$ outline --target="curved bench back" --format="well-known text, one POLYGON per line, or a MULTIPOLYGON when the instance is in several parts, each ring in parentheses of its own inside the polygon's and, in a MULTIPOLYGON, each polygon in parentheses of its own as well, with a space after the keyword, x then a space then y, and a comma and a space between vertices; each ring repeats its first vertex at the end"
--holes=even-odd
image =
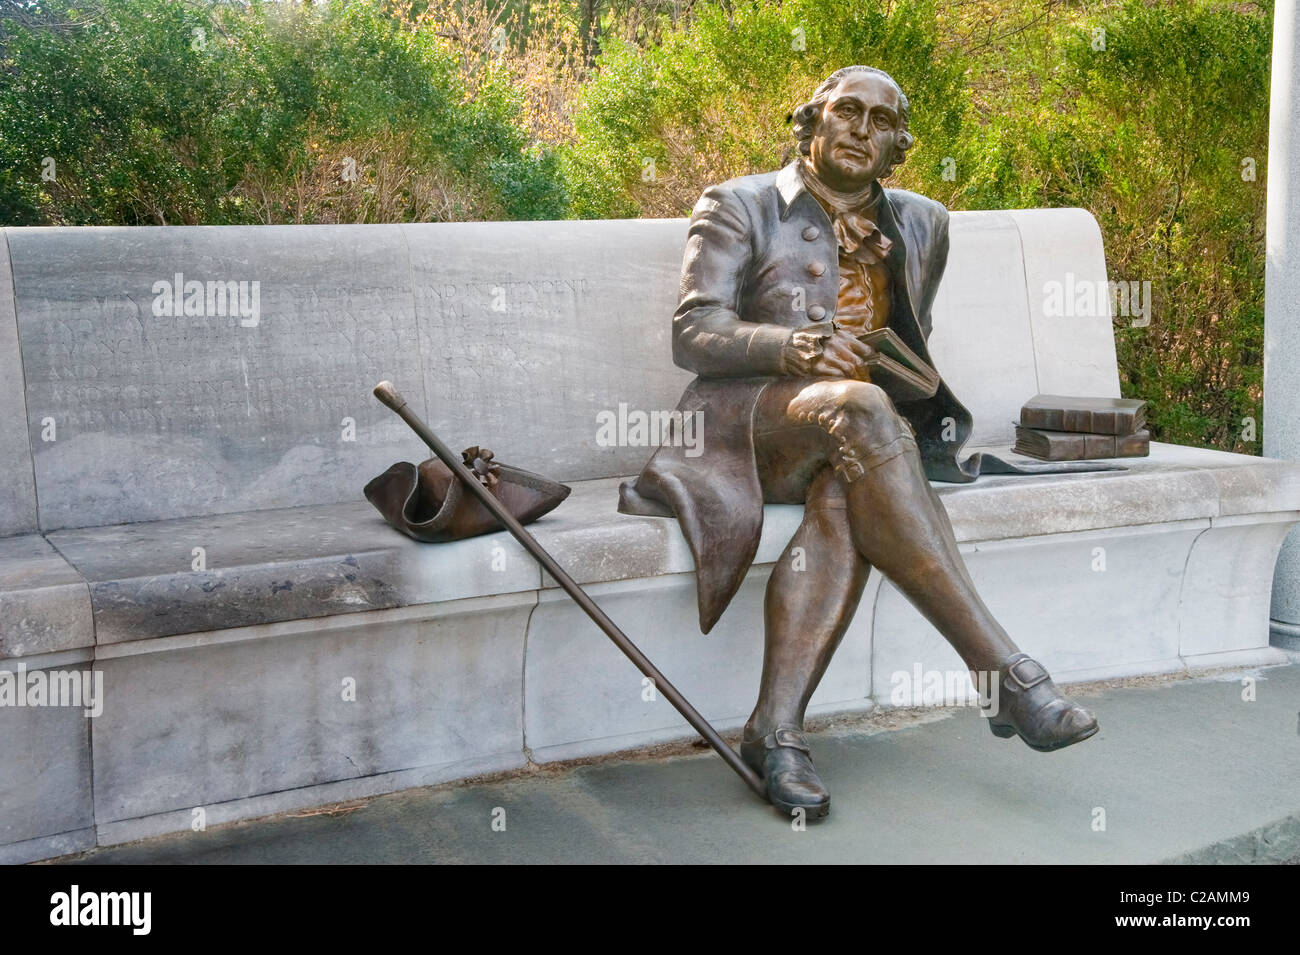
MULTIPOLYGON (((0 424, 0 468, 19 479, 0 490, 0 535, 36 529, 50 530, 355 500, 365 482, 395 462, 428 456, 417 439, 369 394, 376 381, 391 378, 448 444, 490 446, 502 460, 566 481, 634 474, 649 455, 636 416, 672 409, 691 375, 671 365, 670 318, 675 307, 686 222, 680 219, 410 225, 7 229, 8 260, 0 259, 0 389, 8 413, 0 424)), ((1110 313, 1054 318, 1043 307, 1044 282, 1105 281, 1100 234, 1093 218, 1081 209, 953 214, 951 259, 936 309, 933 348, 937 365, 976 417, 975 443, 1007 442, 1021 402, 1036 391, 1118 395, 1110 313)))
POLYGON ((0 231, 0 476, 0 537, 34 532, 38 529, 35 484, 24 397, 24 378, 18 340, 14 293, 7 239, 0 231))

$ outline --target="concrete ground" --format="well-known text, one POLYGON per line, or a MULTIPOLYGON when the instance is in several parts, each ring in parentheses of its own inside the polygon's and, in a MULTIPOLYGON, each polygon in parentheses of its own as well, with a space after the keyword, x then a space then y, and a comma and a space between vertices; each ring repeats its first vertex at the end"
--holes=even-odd
POLYGON ((388 795, 325 810, 279 816, 95 851, 67 861, 98 863, 763 863, 1067 863, 1284 862, 1300 855, 1300 664, 1268 669, 1071 688, 1098 716, 1102 731, 1084 744, 1051 754, 1036 753, 1017 740, 996 740, 975 709, 915 711, 833 722, 811 736, 815 761, 833 795, 831 816, 800 831, 751 794, 712 752, 683 744, 672 755, 634 755, 388 795))

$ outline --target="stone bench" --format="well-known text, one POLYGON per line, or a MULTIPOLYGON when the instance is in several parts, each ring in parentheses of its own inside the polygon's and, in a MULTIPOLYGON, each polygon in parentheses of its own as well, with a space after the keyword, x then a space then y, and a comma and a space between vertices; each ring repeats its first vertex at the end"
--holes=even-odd
MULTIPOLYGON (((597 415, 671 410, 690 375, 672 366, 669 332, 685 235, 684 220, 368 226, 4 230, 0 268, 0 466, 0 669, 100 671, 105 709, 92 720, 75 707, 0 707, 0 861, 19 861, 219 822, 690 735, 668 703, 643 699, 641 677, 505 533, 444 545, 418 545, 389 530, 359 490, 393 461, 425 458, 422 444, 369 394, 374 382, 390 378, 450 445, 486 444, 503 460, 571 483, 572 497, 531 529, 705 714, 724 727, 740 726, 753 702, 761 659, 761 595, 767 574, 801 517, 799 507, 768 506, 758 559, 738 598, 708 638, 698 633, 691 557, 674 522, 617 514, 617 481, 639 470, 651 449, 603 442, 597 415)), ((982 479, 971 485, 937 485, 982 595, 1016 640, 1066 681, 1196 667, 1281 662, 1268 643, 1269 596, 1277 547, 1300 516, 1300 465, 1158 443, 1124 472, 982 479)), ((1043 309, 1047 282, 1106 282, 1097 224, 1079 209, 953 214, 951 262, 935 309, 934 360, 976 419, 971 447, 1007 447, 1020 403, 1033 393, 1119 394, 1110 313, 1056 318, 1043 309)), ((893 673, 961 667, 944 640, 876 573, 854 622, 813 703, 818 714, 889 705, 893 673)))

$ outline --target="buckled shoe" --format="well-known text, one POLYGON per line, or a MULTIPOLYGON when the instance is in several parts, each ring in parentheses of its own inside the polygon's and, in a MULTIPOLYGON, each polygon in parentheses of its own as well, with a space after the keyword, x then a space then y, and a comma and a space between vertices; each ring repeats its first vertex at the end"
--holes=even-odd
POLYGON ((758 739, 741 741, 741 758, 765 780, 768 799, 776 809, 788 816, 798 809, 803 809, 807 817, 815 819, 825 817, 830 809, 830 795, 813 767, 810 757, 810 749, 802 732, 792 725, 781 725, 767 735, 758 739))
POLYGON ((1096 734, 1099 728, 1094 715, 1059 692, 1042 666, 1026 654, 1020 652, 999 669, 1000 688, 999 711, 988 718, 991 731, 1000 738, 1009 738, 1017 734, 1029 747, 1042 752, 1050 752, 1082 741, 1096 734))

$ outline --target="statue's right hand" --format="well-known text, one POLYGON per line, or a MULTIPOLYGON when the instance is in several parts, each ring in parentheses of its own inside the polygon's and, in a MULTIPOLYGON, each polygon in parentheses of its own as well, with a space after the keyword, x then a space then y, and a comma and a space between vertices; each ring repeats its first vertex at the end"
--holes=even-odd
POLYGON ((797 329, 787 344, 783 356, 783 363, 787 374, 806 377, 830 377, 866 380, 868 374, 865 363, 874 350, 846 331, 829 328, 797 329))

